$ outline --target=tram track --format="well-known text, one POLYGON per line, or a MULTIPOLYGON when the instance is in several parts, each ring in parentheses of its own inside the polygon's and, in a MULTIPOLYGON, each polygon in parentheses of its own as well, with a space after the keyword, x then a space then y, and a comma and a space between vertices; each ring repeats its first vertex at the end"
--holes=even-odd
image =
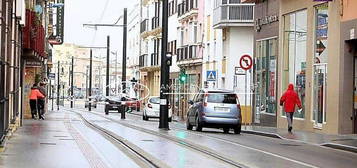
POLYGON ((88 120, 81 114, 77 112, 70 110, 65 110, 65 111, 73 113, 77 115, 81 118, 85 125, 92 129, 101 135, 114 145, 124 153, 135 162, 138 166, 146 168, 168 168, 171 167, 167 165, 161 161, 152 156, 135 145, 129 142, 121 137, 116 135, 116 134, 93 123, 88 120))
MULTIPOLYGON (((233 160, 223 154, 218 153, 211 149, 201 145, 196 144, 186 140, 171 136, 167 134, 162 133, 147 129, 137 126, 119 121, 99 114, 95 112, 90 112, 91 114, 104 118, 113 122, 132 129, 162 138, 164 138, 175 143, 192 150, 195 151, 199 152, 211 158, 222 162, 232 166, 233 167, 243 168, 247 168, 249 166, 244 165, 233 160)), ((110 136, 115 136, 115 134, 105 129, 101 128, 100 129, 102 130, 111 134, 113 134, 110 136)), ((71 110, 66 110, 81 115, 82 118, 84 118, 81 113, 71 110)), ((79 110, 83 112, 87 112, 89 111, 79 110)), ((85 120, 89 122, 88 120, 84 119, 85 120)), ((96 124, 90 123, 94 125, 96 124)))

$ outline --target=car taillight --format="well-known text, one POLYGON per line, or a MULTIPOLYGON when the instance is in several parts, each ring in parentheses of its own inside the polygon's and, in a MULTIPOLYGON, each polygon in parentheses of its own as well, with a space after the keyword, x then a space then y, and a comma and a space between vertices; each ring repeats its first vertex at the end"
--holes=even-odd
POLYGON ((207 99, 206 98, 208 97, 208 93, 205 93, 203 100, 204 101, 203 106, 206 107, 207 107, 207 102, 206 101, 207 99))
POLYGON ((150 104, 147 105, 149 106, 147 107, 152 108, 152 105, 150 104))

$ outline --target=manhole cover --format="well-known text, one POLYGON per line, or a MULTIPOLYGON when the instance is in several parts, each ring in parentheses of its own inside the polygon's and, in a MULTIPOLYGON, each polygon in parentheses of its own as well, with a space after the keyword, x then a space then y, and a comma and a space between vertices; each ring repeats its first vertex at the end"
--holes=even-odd
POLYGON ((56 143, 40 143, 40 145, 56 145, 56 143))
POLYGON ((279 145, 288 146, 300 146, 302 145, 294 144, 281 144, 279 145))
POLYGON ((142 140, 140 141, 149 142, 153 142, 155 140, 142 140))

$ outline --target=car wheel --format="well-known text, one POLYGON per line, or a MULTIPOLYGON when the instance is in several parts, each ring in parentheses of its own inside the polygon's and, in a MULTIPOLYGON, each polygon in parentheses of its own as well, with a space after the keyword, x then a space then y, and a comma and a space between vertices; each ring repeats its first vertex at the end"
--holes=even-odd
POLYGON ((169 119, 168 117, 168 122, 172 122, 172 117, 170 117, 169 119))
POLYGON ((202 125, 199 120, 198 116, 196 116, 196 131, 202 131, 202 125))
POLYGON ((227 133, 225 134, 229 133, 229 130, 231 129, 227 128, 223 128, 224 133, 227 133))
POLYGON ((241 125, 240 124, 238 125, 237 126, 235 129, 234 127, 234 133, 236 134, 240 134, 241 132, 241 125))
POLYGON ((193 128, 194 127, 190 124, 188 119, 187 118, 186 125, 187 130, 192 130, 193 128))
POLYGON ((105 114, 108 115, 109 114, 109 110, 107 106, 105 106, 105 114))

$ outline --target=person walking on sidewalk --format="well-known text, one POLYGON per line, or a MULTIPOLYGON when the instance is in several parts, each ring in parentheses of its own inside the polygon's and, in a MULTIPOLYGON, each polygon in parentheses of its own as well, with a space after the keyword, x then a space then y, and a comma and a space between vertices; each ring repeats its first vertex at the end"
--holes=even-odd
POLYGON ((36 115, 38 112, 38 114, 41 120, 41 115, 39 110, 38 109, 38 104, 37 106, 38 101, 37 103, 38 98, 42 98, 46 97, 42 94, 41 93, 37 87, 37 83, 36 85, 35 83, 31 89, 30 96, 29 94, 30 105, 32 117, 34 120, 36 115))
POLYGON ((40 119, 43 119, 44 121, 45 107, 46 102, 45 97, 47 97, 45 86, 45 83, 43 82, 41 82, 39 87, 38 88, 41 93, 44 97, 45 98, 38 98, 38 105, 37 103, 39 112, 40 116, 39 114, 40 119))
POLYGON ((292 130, 293 119, 293 117, 295 110, 296 105, 298 106, 301 111, 302 107, 301 102, 298 95, 296 91, 294 91, 294 85, 289 83, 287 91, 285 92, 284 93, 280 99, 280 105, 283 106, 284 111, 286 112, 286 116, 288 124, 288 130, 290 134, 292 130))

